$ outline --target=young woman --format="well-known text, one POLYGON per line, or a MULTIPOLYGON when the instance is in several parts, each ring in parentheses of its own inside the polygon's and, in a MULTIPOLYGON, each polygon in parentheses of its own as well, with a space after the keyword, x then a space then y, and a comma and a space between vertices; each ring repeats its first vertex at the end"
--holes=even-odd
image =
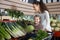
POLYGON ((44 29, 45 30, 51 32, 52 30, 51 31, 50 21, 49 14, 48 10, 46 6, 42 1, 43 0, 40 0, 40 2, 37 1, 33 3, 33 7, 37 15, 39 15, 41 18, 41 23, 44 29))

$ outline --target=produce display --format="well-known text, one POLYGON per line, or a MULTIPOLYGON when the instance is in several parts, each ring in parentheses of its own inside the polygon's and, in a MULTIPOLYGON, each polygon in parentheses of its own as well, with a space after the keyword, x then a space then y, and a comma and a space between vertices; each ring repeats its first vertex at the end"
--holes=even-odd
POLYGON ((23 16, 24 15, 23 12, 20 11, 14 10, 13 9, 5 9, 5 11, 3 11, 4 12, 4 15, 2 14, 2 12, 0 13, 1 14, 1 16, 7 15, 6 16, 11 16, 13 18, 14 17, 14 18, 17 18, 17 21, 14 22, 10 22, 9 19, 6 19, 5 21, 2 20, 2 22, 0 22, 0 39, 3 40, 7 39, 8 40, 11 39, 13 37, 13 38, 18 38, 19 37, 25 36, 27 32, 30 32, 34 30, 34 27, 31 25, 31 27, 29 25, 30 25, 31 22, 27 20, 22 20, 24 16, 23 16), (20 16, 21 18, 20 20, 18 20, 20 16), (27 31, 29 29, 29 31, 27 31), (7 22, 8 21, 8 22, 7 22), (29 26, 29 27, 28 27, 29 26), (33 29, 32 28, 33 28, 33 29))
POLYGON ((23 20, 21 21, 17 21, 17 24, 21 25, 25 30, 27 32, 32 32, 34 29, 33 22, 27 20, 23 20))
POLYGON ((40 30, 38 30, 37 35, 37 37, 33 40, 41 40, 47 37, 48 37, 48 33, 44 31, 40 30))
POLYGON ((10 34, 6 31, 5 32, 5 28, 1 25, 3 23, 0 23, 0 36, 3 38, 10 39, 11 38, 10 34))
POLYGON ((5 9, 6 12, 7 10, 8 15, 12 17, 19 18, 19 17, 23 17, 24 13, 23 12, 11 9, 5 9))
POLYGON ((60 21, 56 19, 55 20, 52 16, 51 21, 51 28, 52 26, 53 30, 58 31, 60 31, 60 21))
MULTIPOLYGON (((24 17, 24 15, 23 12, 20 11, 12 10, 11 9, 9 10, 9 9, 7 9, 5 11, 7 11, 8 14, 7 14, 7 16, 11 16, 12 18, 14 17, 14 18, 17 18, 17 20, 15 22, 11 22, 9 20, 6 20, 4 21, 2 20, 2 22, 0 22, 0 40, 5 40, 5 39, 10 40, 11 38, 18 38, 26 35, 26 33, 29 33, 32 32, 35 29, 34 26, 33 26, 34 22, 29 19, 29 17, 27 18, 28 20, 25 20, 26 18, 24 20, 23 17, 24 17), (18 18, 21 17, 21 19, 18 18), (19 19, 19 20, 18 19, 19 19)), ((45 31, 40 30, 37 32, 37 37, 36 38, 34 38, 34 40, 41 40, 49 35, 45 31)), ((1 14, 2 16, 4 16, 1 14)), ((32 35, 33 36, 33 35, 32 35)))
MULTIPOLYGON (((34 30, 34 26, 33 25, 29 25, 28 23, 26 23, 26 26, 24 25, 24 23, 22 25, 25 26, 25 28, 21 26, 21 24, 18 24, 18 22, 2 22, 0 23, 0 37, 3 37, 1 39, 11 39, 13 36, 14 38, 18 38, 19 37, 25 36, 27 32, 30 32, 34 30)), ((19 23, 20 23, 20 22, 19 23)), ((22 23, 22 22, 21 22, 22 23)))

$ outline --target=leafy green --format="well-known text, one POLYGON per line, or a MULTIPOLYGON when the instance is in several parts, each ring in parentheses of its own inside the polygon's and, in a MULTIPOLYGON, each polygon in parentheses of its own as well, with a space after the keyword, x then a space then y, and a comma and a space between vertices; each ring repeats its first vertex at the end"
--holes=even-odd
POLYGON ((9 39, 11 38, 10 34, 6 31, 5 30, 3 26, 2 26, 0 22, 0 36, 1 34, 4 38, 9 39))
POLYGON ((35 40, 41 40, 48 36, 48 33, 44 31, 40 30, 38 30, 37 34, 37 38, 36 36, 35 40))
POLYGON ((23 12, 11 9, 4 9, 8 12, 9 16, 17 18, 22 17, 24 15, 23 12))
POLYGON ((0 40, 5 40, 5 39, 1 34, 0 36, 0 40))

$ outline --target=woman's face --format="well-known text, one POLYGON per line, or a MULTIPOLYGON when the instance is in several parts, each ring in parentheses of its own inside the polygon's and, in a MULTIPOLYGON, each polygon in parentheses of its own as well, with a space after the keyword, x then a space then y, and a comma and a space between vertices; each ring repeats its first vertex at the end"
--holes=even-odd
POLYGON ((39 17, 35 17, 34 19, 34 23, 36 23, 36 24, 40 23, 40 18, 39 17))
POLYGON ((38 3, 38 6, 37 4, 33 4, 33 7, 36 12, 39 12, 40 11, 40 7, 38 3))

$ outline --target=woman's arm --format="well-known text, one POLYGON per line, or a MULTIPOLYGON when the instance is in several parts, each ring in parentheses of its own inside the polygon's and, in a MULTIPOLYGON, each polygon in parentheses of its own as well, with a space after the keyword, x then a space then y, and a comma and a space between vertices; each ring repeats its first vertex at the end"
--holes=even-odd
POLYGON ((50 21, 49 12, 47 11, 45 11, 46 23, 46 31, 53 31, 51 30, 50 21))

